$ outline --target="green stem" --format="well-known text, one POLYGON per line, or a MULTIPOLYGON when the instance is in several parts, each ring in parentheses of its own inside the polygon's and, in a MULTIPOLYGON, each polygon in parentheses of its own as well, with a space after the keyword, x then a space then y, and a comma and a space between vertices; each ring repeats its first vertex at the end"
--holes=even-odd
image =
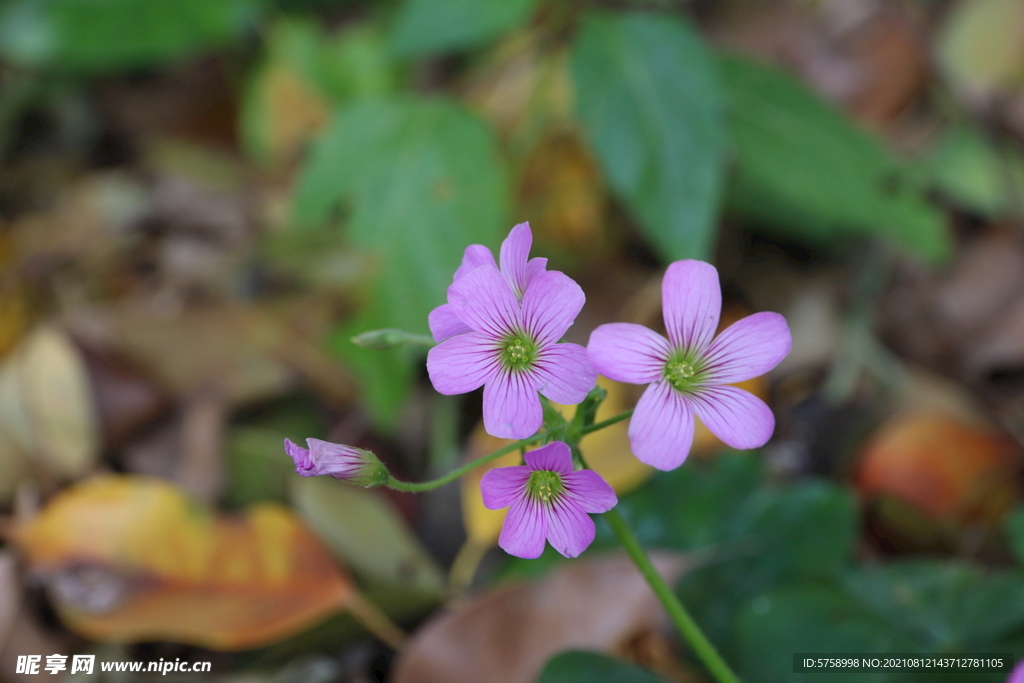
MULTIPOLYGON (((505 454, 532 444, 543 439, 545 435, 541 433, 506 446, 480 458, 474 460, 438 478, 423 482, 405 482, 390 476, 385 486, 396 490, 410 492, 421 492, 435 489, 453 481, 475 468, 485 464, 505 454)), ((633 413, 631 409, 596 424, 585 427, 578 432, 580 436, 594 432, 626 419, 633 413)))
POLYGON ((423 482, 404 482, 390 476, 385 486, 396 490, 410 492, 421 492, 436 489, 459 478, 468 472, 501 456, 543 439, 544 434, 537 434, 527 439, 523 439, 508 445, 489 454, 476 459, 438 478, 423 482))
POLYGON ((602 429, 629 418, 633 414, 634 410, 630 409, 598 423, 585 427, 580 430, 580 436, 602 429))
POLYGON ((675 595, 670 586, 657 571, 636 537, 617 510, 614 508, 603 515, 620 543, 624 548, 655 594, 684 638, 688 641, 707 668, 720 683, 740 683, 739 679, 732 671, 675 595))

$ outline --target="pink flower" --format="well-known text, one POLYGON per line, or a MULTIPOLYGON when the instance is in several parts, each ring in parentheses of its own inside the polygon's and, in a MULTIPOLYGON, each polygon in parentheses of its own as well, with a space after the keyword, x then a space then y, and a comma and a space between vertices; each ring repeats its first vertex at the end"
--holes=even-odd
MULTIPOLYGON (((517 300, 521 300, 531 280, 545 271, 547 262, 545 258, 528 259, 532 241, 532 234, 528 223, 522 223, 513 227, 509 234, 502 244, 500 252, 500 271, 516 296, 517 300)), ((428 323, 435 341, 439 342, 456 335, 472 331, 456 314, 450 304, 442 304, 429 313, 428 323)), ((494 257, 490 249, 482 245, 471 245, 465 249, 462 265, 455 272, 453 282, 479 266, 488 265, 497 268, 494 257)))
POLYGON ((765 403, 751 394, 728 384, 750 379, 771 370, 790 352, 792 340, 788 326, 782 315, 770 312, 758 313, 739 320, 713 339, 720 318, 721 297, 717 271, 712 265, 692 259, 670 264, 662 283, 663 313, 669 340, 645 327, 626 323, 601 324, 591 335, 587 351, 599 372, 611 379, 636 384, 650 384, 638 402, 629 427, 629 438, 634 453, 641 461, 662 470, 674 469, 684 462, 691 447, 694 430, 694 414, 727 445, 740 449, 756 448, 767 442, 774 429, 774 415, 765 403))
POLYGON ((448 290, 448 302, 457 317, 471 331, 446 339, 429 351, 427 359, 428 374, 436 390, 447 395, 465 393, 484 386, 483 417, 486 432, 500 438, 522 439, 533 435, 542 424, 542 410, 538 392, 557 403, 574 404, 581 402, 595 384, 596 374, 585 349, 577 344, 557 343, 583 306, 585 295, 577 284, 561 272, 547 271, 534 276, 520 302, 506 280, 493 265, 483 265, 457 278, 448 290))
POLYGON ((1007 683, 1024 683, 1024 660, 1020 660, 1014 669, 1007 680, 1007 683))
POLYGON ((368 487, 382 485, 387 482, 389 476, 386 468, 372 452, 348 446, 311 438, 307 439, 308 450, 299 446, 288 439, 284 440, 285 453, 294 459, 297 473, 305 477, 325 475, 357 485, 368 487))
POLYGON ((538 558, 543 553, 545 538, 561 554, 570 558, 578 556, 594 541, 595 524, 588 514, 606 512, 616 505, 617 499, 613 489, 593 470, 574 471, 570 449, 564 442, 554 442, 525 454, 525 465, 493 469, 484 474, 480 485, 484 503, 489 510, 510 507, 499 538, 499 546, 512 555, 528 559, 538 558))

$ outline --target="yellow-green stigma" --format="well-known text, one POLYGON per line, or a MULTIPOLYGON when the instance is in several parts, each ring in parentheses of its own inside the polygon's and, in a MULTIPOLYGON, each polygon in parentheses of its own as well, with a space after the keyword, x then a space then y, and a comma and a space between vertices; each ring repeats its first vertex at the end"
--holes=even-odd
POLYGON ((681 391, 691 387, 694 383, 692 379, 697 372, 693 364, 685 360, 670 360, 666 365, 664 373, 665 377, 674 388, 681 391))
POLYGON ((525 334, 517 334, 509 337, 502 343, 501 356, 506 367, 519 371, 525 370, 531 367, 536 357, 536 346, 525 334))
POLYGON ((547 471, 534 471, 530 475, 527 485, 527 492, 531 497, 544 503, 548 503, 553 499, 557 499, 565 489, 561 477, 557 472, 547 471))

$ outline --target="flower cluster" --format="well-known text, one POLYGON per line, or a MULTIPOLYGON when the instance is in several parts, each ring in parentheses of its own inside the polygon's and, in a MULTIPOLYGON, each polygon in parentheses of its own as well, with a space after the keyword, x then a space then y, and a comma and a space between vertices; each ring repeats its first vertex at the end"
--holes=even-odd
MULTIPOLYGON (((432 311, 427 322, 436 344, 427 354, 427 371, 435 390, 446 395, 466 393, 483 387, 483 419, 486 432, 499 438, 524 439, 534 436, 544 422, 541 396, 560 404, 580 404, 595 385, 598 372, 616 381, 648 385, 635 409, 628 429, 632 451, 642 462, 667 471, 684 463, 693 440, 695 415, 725 443, 740 450, 764 445, 774 431, 774 417, 764 401, 732 385, 763 374, 775 367, 791 350, 791 336, 784 317, 775 313, 757 313, 738 321, 716 336, 721 310, 721 292, 716 268, 692 259, 670 264, 662 282, 663 311, 667 338, 645 327, 626 323, 605 324, 594 330, 587 347, 560 341, 582 308, 586 298, 579 286, 562 272, 547 270, 547 259, 528 257, 533 241, 528 223, 515 226, 501 246, 499 263, 484 245, 468 246, 447 293, 447 302, 432 311)), ((525 465, 490 470, 480 482, 484 503, 490 509, 510 508, 498 544, 511 554, 530 559, 541 555, 546 539, 561 554, 574 558, 591 544, 596 529, 588 514, 608 511, 617 503, 614 491, 596 472, 576 468, 569 445, 557 441, 524 455, 525 465)), ((364 486, 388 482, 387 472, 372 453, 309 438, 309 451, 286 440, 286 450, 303 476, 326 474, 364 486)))

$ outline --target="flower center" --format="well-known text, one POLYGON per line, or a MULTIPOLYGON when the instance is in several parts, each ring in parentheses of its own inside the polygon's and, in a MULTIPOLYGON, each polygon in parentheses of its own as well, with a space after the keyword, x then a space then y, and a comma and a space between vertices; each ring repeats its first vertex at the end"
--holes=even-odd
POLYGON ((561 476, 557 472, 549 471, 534 471, 530 475, 526 488, 528 493, 531 497, 544 503, 549 503, 552 499, 556 499, 562 494, 565 489, 561 476))
POLYGON ((692 387, 696 383, 693 377, 697 374, 697 370, 692 362, 684 359, 672 359, 665 365, 664 375, 665 379, 676 389, 682 391, 692 387))
POLYGON ((522 371, 530 368, 536 359, 537 351, 536 345, 527 335, 519 333, 512 335, 503 341, 501 345, 501 355, 504 365, 512 370, 522 371))

